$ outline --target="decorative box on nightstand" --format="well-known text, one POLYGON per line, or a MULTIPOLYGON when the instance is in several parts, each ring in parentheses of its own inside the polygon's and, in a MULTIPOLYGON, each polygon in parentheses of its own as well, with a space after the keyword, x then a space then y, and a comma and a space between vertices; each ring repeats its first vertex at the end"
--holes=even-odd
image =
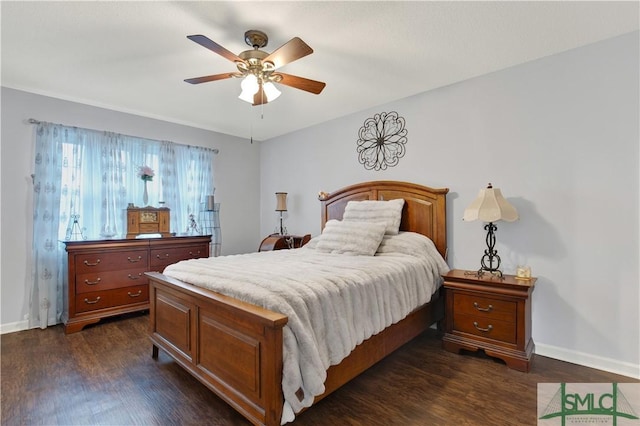
POLYGON ((445 333, 443 337, 443 348, 452 352, 458 352, 462 349, 474 351, 481 349, 488 355, 504 360, 510 368, 526 372, 530 370, 530 363, 534 350, 534 343, 531 337, 531 297, 536 278, 521 280, 512 275, 505 275, 501 278, 488 273, 479 275, 475 272, 457 270, 453 270, 444 276, 445 300, 445 333))

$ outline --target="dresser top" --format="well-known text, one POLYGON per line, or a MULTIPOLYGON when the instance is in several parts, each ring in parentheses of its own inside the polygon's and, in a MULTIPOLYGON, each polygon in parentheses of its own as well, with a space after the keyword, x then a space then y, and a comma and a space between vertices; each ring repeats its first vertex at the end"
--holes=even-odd
POLYGON ((161 244, 166 244, 187 242, 190 240, 210 240, 212 235, 197 235, 195 236, 179 236, 163 237, 141 238, 128 238, 94 239, 67 241, 60 241, 66 245, 67 249, 71 247, 79 247, 105 245, 111 245, 115 246, 119 245, 131 247, 136 246, 145 246, 161 244))

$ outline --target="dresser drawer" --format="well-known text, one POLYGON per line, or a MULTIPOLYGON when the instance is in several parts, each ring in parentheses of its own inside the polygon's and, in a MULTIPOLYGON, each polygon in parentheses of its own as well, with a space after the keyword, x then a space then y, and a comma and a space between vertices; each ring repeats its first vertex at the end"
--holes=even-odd
POLYGON ((76 267, 76 274, 81 274, 135 268, 148 268, 148 250, 138 250, 81 254, 76 255, 75 263, 76 267))
POLYGON ((171 248, 160 248, 151 250, 150 263, 150 270, 161 272, 168 265, 183 260, 198 258, 208 256, 208 245, 196 245, 192 246, 171 248))
POLYGON ((453 331, 457 331, 470 334, 488 339, 492 339, 500 342, 516 344, 516 321, 502 321, 494 318, 490 318, 480 315, 468 315, 459 313, 455 313, 453 317, 453 331))
POLYGON ((453 298, 454 312, 462 314, 472 315, 481 318, 511 322, 516 322, 517 303, 489 297, 457 292, 453 292, 453 298))
POLYGON ((148 280, 144 273, 149 269, 144 267, 140 268, 100 272, 94 272, 86 274, 80 274, 76 276, 76 282, 75 291, 77 294, 91 292, 127 287, 134 285, 139 285, 148 284, 148 280))
POLYGON ((86 312, 118 306, 148 302, 149 298, 149 294, 148 285, 139 285, 130 287, 85 293, 76 297, 75 301, 76 313, 86 312))

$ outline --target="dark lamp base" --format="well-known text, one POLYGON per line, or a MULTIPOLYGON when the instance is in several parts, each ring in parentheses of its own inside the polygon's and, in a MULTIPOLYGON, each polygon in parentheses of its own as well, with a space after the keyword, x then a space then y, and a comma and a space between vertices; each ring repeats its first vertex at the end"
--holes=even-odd
POLYGON ((498 229, 492 222, 488 222, 484 228, 487 232, 486 240, 487 246, 481 259, 481 266, 478 272, 478 276, 480 276, 486 272, 502 278, 503 274, 499 269, 501 260, 495 248, 496 239, 494 232, 498 229))

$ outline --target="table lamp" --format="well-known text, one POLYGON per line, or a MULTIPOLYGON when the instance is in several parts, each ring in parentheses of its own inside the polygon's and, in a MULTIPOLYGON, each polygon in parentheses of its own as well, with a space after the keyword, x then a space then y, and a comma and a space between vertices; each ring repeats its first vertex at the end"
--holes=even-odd
POLYGON ((287 231, 283 224, 283 212, 287 212, 287 204, 286 200, 287 194, 286 192, 275 192, 277 202, 275 211, 280 212, 280 218, 278 234, 282 235, 286 235, 287 231))
POLYGON ((518 219, 518 214, 515 208, 505 200, 499 188, 493 188, 490 182, 487 188, 480 190, 478 197, 468 206, 464 212, 463 221, 470 221, 480 220, 487 223, 484 228, 487 232, 486 241, 487 246, 481 259, 481 266, 478 272, 479 275, 486 271, 497 276, 502 277, 502 273, 499 269, 501 260, 495 248, 496 239, 495 234, 497 228, 494 222, 501 220, 512 222, 518 219))

